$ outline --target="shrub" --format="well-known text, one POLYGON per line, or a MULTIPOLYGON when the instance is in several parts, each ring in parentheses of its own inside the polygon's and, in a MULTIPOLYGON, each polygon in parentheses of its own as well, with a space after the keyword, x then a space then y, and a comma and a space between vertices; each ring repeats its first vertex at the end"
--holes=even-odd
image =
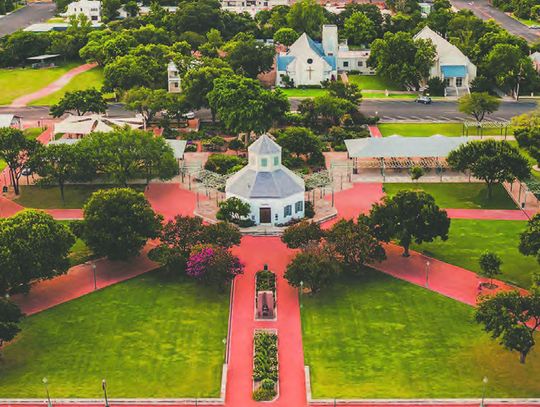
POLYGON ((441 78, 437 77, 433 77, 427 81, 428 90, 431 96, 444 96, 445 87, 445 83, 444 82, 441 78))
POLYGON ((212 171, 222 175, 226 174, 234 167, 238 165, 245 165, 246 161, 239 157, 234 155, 220 154, 211 154, 206 163, 204 168, 209 171, 212 171))
POLYGON ((187 146, 186 144, 185 152, 196 152, 197 150, 197 145, 195 144, 188 144, 187 146))
POLYGON ((236 275, 243 273, 244 267, 237 256, 235 256, 225 248, 211 245, 197 245, 193 250, 187 262, 186 274, 208 285, 214 285, 221 289, 225 287, 227 283, 233 280, 236 275))
POLYGON ((313 204, 311 201, 306 201, 305 204, 304 213, 306 218, 312 218, 315 216, 315 212, 313 204))
POLYGON ((271 271, 266 269, 257 272, 256 277, 256 291, 270 291, 275 292, 276 286, 276 275, 271 271))
MULTIPOLYGON (((277 337, 276 333, 266 332, 256 332, 254 338, 254 359, 253 380, 256 382, 261 382, 261 388, 267 396, 271 395, 271 398, 264 400, 270 400, 276 392, 272 393, 262 387, 262 382, 269 379, 276 383, 278 379, 278 360, 277 337)), ((256 392, 254 392, 253 397, 256 398, 256 392)))
POLYGON ((269 401, 273 399, 276 395, 276 393, 275 389, 265 389, 261 387, 253 392, 253 399, 256 401, 269 401))
MULTIPOLYGON (((249 216, 251 212, 251 208, 249 204, 235 197, 231 197, 226 200, 219 203, 219 209, 216 215, 217 219, 232 222, 240 225, 240 222, 244 220, 249 216)), ((248 220, 252 223, 251 219, 246 219, 248 220)))
POLYGON ((276 384, 274 380, 270 379, 263 379, 261 382, 261 388, 265 390, 275 390, 275 388, 276 384))

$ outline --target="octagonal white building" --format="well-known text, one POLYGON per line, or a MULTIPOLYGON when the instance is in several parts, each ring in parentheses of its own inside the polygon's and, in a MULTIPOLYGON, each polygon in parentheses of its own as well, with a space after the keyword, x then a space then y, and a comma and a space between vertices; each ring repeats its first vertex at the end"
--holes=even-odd
POLYGON ((294 218, 304 218, 305 185, 303 179, 282 165, 282 154, 281 147, 267 134, 261 136, 248 147, 248 164, 226 181, 226 198, 237 197, 251 206, 251 219, 257 224, 279 224, 287 222, 294 218))

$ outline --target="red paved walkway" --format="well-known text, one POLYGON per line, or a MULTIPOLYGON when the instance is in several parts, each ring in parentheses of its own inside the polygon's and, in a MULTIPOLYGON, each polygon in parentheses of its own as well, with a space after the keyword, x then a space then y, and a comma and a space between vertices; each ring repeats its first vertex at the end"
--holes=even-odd
POLYGON ((251 399, 252 394, 253 332, 255 328, 272 328, 278 330, 279 373, 280 398, 271 406, 288 407, 306 405, 306 398, 303 365, 304 367, 300 317, 297 290, 289 286, 282 276, 293 253, 281 242, 279 237, 259 237, 247 236, 242 239, 241 247, 232 249, 246 265, 245 274, 236 278, 232 309, 230 361, 227 384, 226 405, 238 407, 261 406, 251 399), (263 264, 268 264, 269 268, 277 274, 277 321, 254 322, 255 273, 263 268, 263 264))
MULTIPOLYGON (((90 265, 83 264, 71 268, 68 273, 51 280, 46 280, 33 285, 28 295, 18 294, 11 297, 18 304, 23 312, 30 315, 74 299, 94 291, 93 271, 90 265)), ((104 259, 96 260, 96 279, 98 289, 129 279, 156 268, 158 265, 147 258, 146 254, 151 246, 149 244, 140 256, 127 262, 112 261, 104 259)))
MULTIPOLYGON (((189 190, 185 189, 178 183, 151 183, 145 194, 155 211, 163 215, 166 221, 173 218, 177 215, 192 216, 197 204, 197 195, 189 190)), ((207 199, 204 194, 199 194, 199 198, 201 201, 207 199)))
POLYGON ((84 64, 72 69, 64 74, 58 79, 50 84, 39 90, 30 94, 24 95, 16 99, 11 103, 10 107, 22 107, 26 106, 31 102, 49 95, 61 89, 70 82, 72 78, 76 76, 97 66, 97 63, 87 63, 89 64, 84 64))
MULTIPOLYGON (((390 244, 385 246, 387 258, 384 262, 373 265, 373 268, 384 272, 393 276, 420 286, 422 286, 448 297, 472 306, 476 305, 479 292, 478 285, 480 281, 484 282, 488 280, 479 277, 476 273, 426 256, 411 250, 411 256, 407 258, 402 256, 403 249, 396 245, 390 244), (426 268, 428 272, 427 287, 426 286, 426 268), (425 267, 428 260, 430 264, 429 267, 425 267)), ((493 279, 493 281, 498 287, 495 291, 505 291, 517 289, 517 288, 501 281, 493 279)), ((493 291, 482 289, 481 294, 488 294, 493 291)))
POLYGON ((377 138, 381 138, 383 137, 381 132, 377 125, 369 125, 368 128, 372 137, 377 138))

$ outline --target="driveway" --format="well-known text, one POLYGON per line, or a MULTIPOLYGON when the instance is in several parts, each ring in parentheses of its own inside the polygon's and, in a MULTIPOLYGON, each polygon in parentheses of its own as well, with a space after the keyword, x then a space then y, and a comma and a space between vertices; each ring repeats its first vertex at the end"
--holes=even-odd
POLYGON ((20 29, 24 29, 32 24, 46 21, 55 15, 56 7, 55 3, 32 3, 6 16, 2 16, 0 19, 0 37, 10 34, 20 29))
POLYGON ((464 0, 450 0, 452 5, 460 9, 470 9, 475 15, 484 20, 493 19, 495 20, 508 31, 513 34, 524 38, 529 42, 534 42, 540 39, 540 30, 531 29, 510 17, 503 12, 489 4, 487 0, 476 0, 472 1, 464 0))

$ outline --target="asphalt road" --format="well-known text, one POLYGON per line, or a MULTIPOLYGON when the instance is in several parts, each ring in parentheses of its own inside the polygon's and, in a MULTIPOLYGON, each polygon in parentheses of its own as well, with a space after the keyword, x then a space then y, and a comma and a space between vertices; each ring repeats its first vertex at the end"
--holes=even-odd
POLYGON ((452 5, 460 9, 470 9, 475 15, 484 20, 493 19, 503 26, 506 30, 515 35, 523 37, 530 42, 534 42, 540 39, 540 30, 535 29, 531 29, 518 21, 510 17, 503 12, 489 4, 487 0, 476 0, 472 1, 466 0, 450 0, 452 5))
POLYGON ((55 15, 56 7, 55 3, 32 3, 6 16, 0 17, 0 37, 10 34, 20 29, 26 28, 28 26, 35 23, 44 22, 55 15))
MULTIPOLYGON (((361 110, 364 114, 372 116, 377 114, 383 122, 409 121, 428 122, 450 122, 463 121, 471 117, 459 112, 455 101, 435 101, 430 105, 417 104, 413 101, 381 100, 364 100, 361 105, 361 110)), ((537 105, 536 101, 522 100, 518 102, 512 101, 503 101, 499 110, 487 118, 493 120, 507 120, 515 116, 535 109, 537 105)), ((0 108, 0 113, 11 113, 19 115, 28 120, 35 120, 48 118, 49 108, 36 106, 13 108, 5 106, 0 108)), ((109 115, 118 117, 134 115, 125 110, 121 104, 111 104, 108 110, 109 115)), ((201 110, 197 114, 202 120, 209 120, 211 116, 209 110, 201 110)), ((300 101, 299 99, 291 99, 291 110, 296 110, 300 101)))

